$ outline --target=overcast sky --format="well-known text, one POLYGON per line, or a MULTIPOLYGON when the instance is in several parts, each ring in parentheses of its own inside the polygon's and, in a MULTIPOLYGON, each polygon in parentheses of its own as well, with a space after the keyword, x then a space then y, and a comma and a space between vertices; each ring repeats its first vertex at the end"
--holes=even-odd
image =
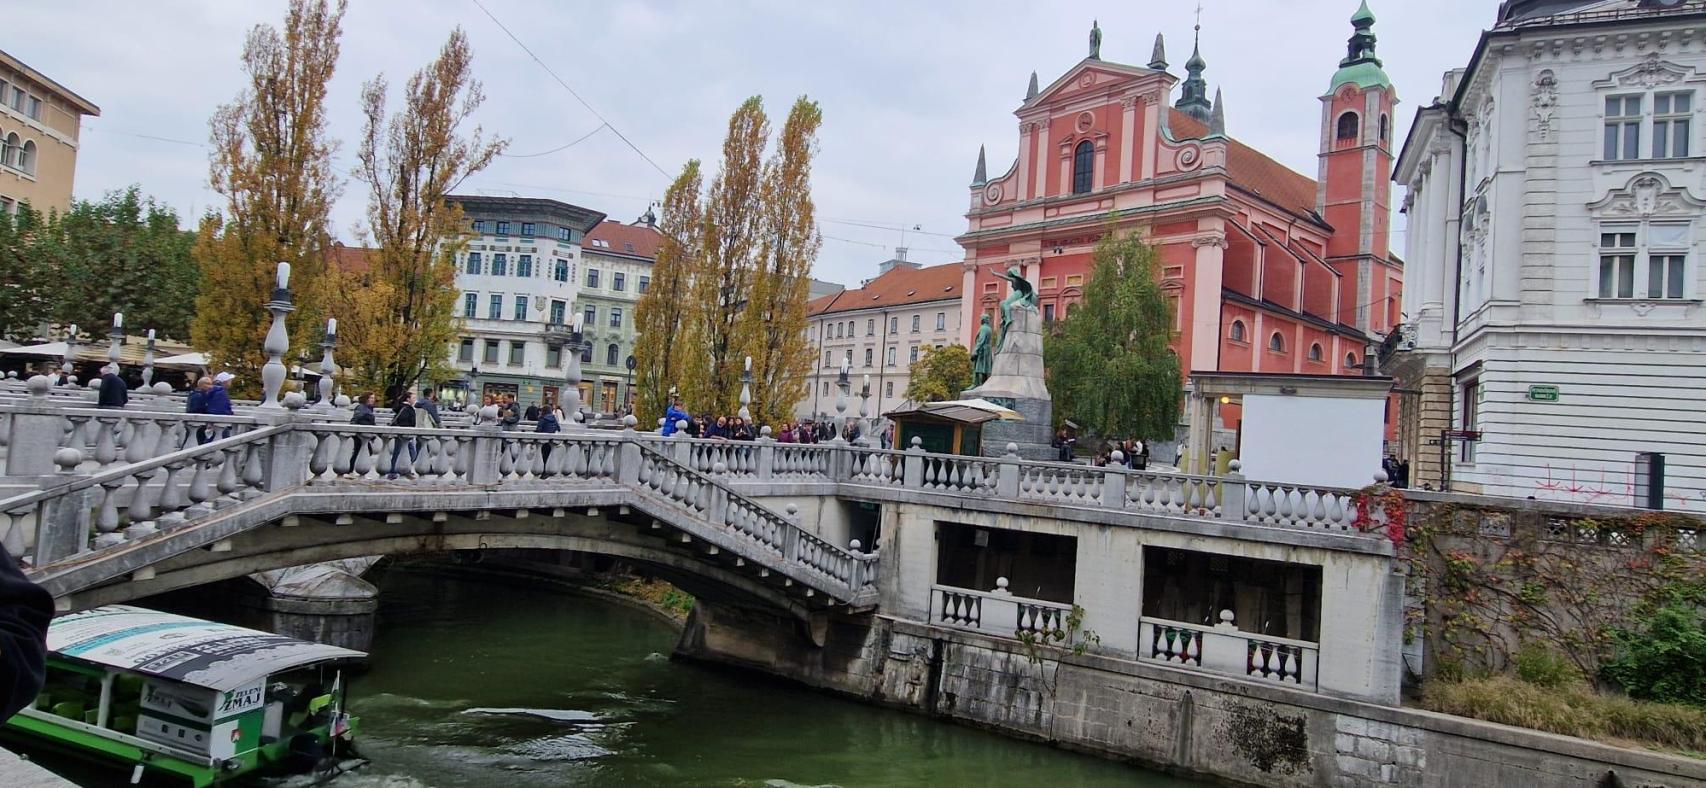
MULTIPOLYGON (((825 116, 813 190, 826 240, 815 271, 819 277, 856 286, 901 242, 900 226, 923 228, 905 238, 915 261, 956 262, 977 148, 988 145, 991 174, 1005 171, 1017 152, 1016 110, 1033 69, 1045 86, 1085 56, 1091 18, 1100 17, 1105 61, 1146 64, 1155 33, 1165 33, 1171 70, 1181 75, 1191 47, 1194 2, 935 1, 900 0, 739 2, 598 0, 479 0, 563 80, 670 176, 660 173, 607 129, 552 155, 503 159, 464 185, 464 191, 556 198, 632 222, 688 158, 702 158, 713 170, 729 114, 747 95, 762 94, 777 128, 796 95, 819 100, 825 116)), ((239 53, 248 27, 282 22, 284 0, 62 0, 11 5, 0 47, 102 107, 102 116, 86 120, 76 182, 77 197, 90 199, 133 182, 190 218, 223 202, 207 186, 207 118, 240 89, 239 53)), ((434 56, 452 27, 467 29, 488 100, 476 119, 487 129, 512 139, 511 154, 537 154, 581 138, 601 122, 470 0, 352 0, 344 25, 343 54, 330 93, 332 135, 345 141, 336 161, 347 176, 359 127, 360 83, 383 71, 395 87, 434 56)), ((1203 0, 1202 43, 1210 89, 1224 89, 1229 133, 1307 175, 1315 175, 1320 96, 1344 51, 1354 0, 1203 0)), ((1372 0, 1381 57, 1400 94, 1399 140, 1414 109, 1436 96, 1442 71, 1466 63, 1479 31, 1493 22, 1496 0, 1372 0)), ((353 241, 367 194, 352 182, 333 212, 339 237, 353 241)))

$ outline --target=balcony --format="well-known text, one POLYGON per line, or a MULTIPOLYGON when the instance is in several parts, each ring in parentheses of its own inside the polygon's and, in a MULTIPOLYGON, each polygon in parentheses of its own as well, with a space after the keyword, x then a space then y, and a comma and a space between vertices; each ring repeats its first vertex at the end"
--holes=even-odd
POLYGON ((932 586, 930 621, 937 624, 1002 637, 1016 637, 1021 633, 1044 635, 1066 629, 1066 620, 1072 609, 1072 605, 1014 596, 1007 590, 1007 578, 998 578, 996 591, 986 592, 938 584, 932 586))
POLYGON ((540 336, 549 348, 558 349, 572 341, 574 334, 572 327, 564 323, 548 323, 540 336))
POLYGON ((1209 627, 1170 620, 1140 617, 1139 659, 1223 674, 1258 681, 1293 685, 1313 691, 1317 689, 1319 644, 1243 632, 1233 622, 1233 612, 1223 609, 1218 626, 1209 627))

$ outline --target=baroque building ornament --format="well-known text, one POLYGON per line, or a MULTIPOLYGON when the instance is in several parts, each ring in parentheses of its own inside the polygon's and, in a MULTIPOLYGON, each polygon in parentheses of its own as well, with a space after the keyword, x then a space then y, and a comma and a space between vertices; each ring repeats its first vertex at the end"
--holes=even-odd
POLYGON ((1540 72, 1534 83, 1533 112, 1537 122, 1536 131, 1539 140, 1546 141, 1551 139, 1558 101, 1558 84, 1556 76, 1552 70, 1546 69, 1540 72))
POLYGON ((1693 197, 1685 187, 1673 187, 1663 175, 1651 171, 1634 176, 1623 189, 1614 190, 1604 198, 1588 205, 1595 214, 1602 217, 1640 218, 1665 217, 1690 217, 1698 215, 1706 208, 1706 202, 1693 197))
POLYGON ((1003 197, 1003 189, 999 183, 991 183, 986 186, 983 193, 983 199, 987 205, 994 205, 1000 203, 1003 197))
POLYGON ((1223 248, 1227 246, 1226 236, 1222 233, 1214 233, 1195 237, 1192 241, 1193 248, 1202 248, 1206 247, 1223 248))
POLYGON ((1694 69, 1663 60, 1656 51, 1648 54, 1642 61, 1631 67, 1610 74, 1606 79, 1593 82, 1595 88, 1635 88, 1650 89, 1658 87, 1669 86, 1696 79, 1693 75, 1694 69))
POLYGON ((1183 171, 1192 171, 1200 167, 1202 160, 1201 147, 1194 145, 1187 145, 1177 153, 1175 161, 1177 167, 1183 171))

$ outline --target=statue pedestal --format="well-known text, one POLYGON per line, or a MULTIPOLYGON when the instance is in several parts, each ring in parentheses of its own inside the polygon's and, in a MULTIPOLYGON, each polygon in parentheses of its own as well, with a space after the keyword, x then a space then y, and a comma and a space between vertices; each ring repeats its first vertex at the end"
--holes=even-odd
POLYGON ((1052 400, 1044 379, 1043 350, 1040 315, 1035 307, 1016 306, 992 366, 991 375, 983 384, 962 393, 963 398, 981 398, 1016 411, 1025 419, 1021 422, 992 420, 983 426, 980 442, 984 456, 1003 456, 1008 443, 1017 444, 1019 454, 1023 459, 1054 460, 1059 452, 1051 445, 1054 435, 1052 416, 1052 400))

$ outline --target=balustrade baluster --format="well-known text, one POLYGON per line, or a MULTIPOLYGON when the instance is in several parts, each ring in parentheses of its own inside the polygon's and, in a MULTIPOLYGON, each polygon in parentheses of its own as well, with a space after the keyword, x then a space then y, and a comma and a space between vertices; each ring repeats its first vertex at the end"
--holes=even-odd
POLYGON ((94 457, 99 467, 104 468, 111 464, 118 455, 114 444, 117 419, 113 417, 98 417, 93 420, 95 422, 97 431, 94 457))
POLYGON ((104 481, 99 484, 103 492, 98 510, 96 525, 97 532, 101 534, 109 534, 117 532, 120 520, 118 510, 118 491, 126 484, 122 478, 113 480, 104 481))
POLYGON ((185 461, 171 462, 165 466, 166 475, 161 488, 159 500, 159 508, 164 513, 172 513, 180 510, 186 506, 184 486, 182 482, 182 477, 185 461))
POLYGON ((210 484, 209 478, 214 456, 210 453, 196 456, 193 460, 194 469, 188 491, 189 499, 196 504, 205 503, 213 498, 213 494, 210 484))
POLYGON ((151 520, 153 516, 152 493, 149 487, 149 483, 158 472, 155 468, 135 471, 134 477, 137 483, 133 493, 128 511, 129 521, 133 525, 151 520))
POLYGON ((254 490, 259 488, 264 478, 261 454, 261 445, 256 443, 250 443, 239 449, 244 458, 241 480, 246 488, 254 490))

